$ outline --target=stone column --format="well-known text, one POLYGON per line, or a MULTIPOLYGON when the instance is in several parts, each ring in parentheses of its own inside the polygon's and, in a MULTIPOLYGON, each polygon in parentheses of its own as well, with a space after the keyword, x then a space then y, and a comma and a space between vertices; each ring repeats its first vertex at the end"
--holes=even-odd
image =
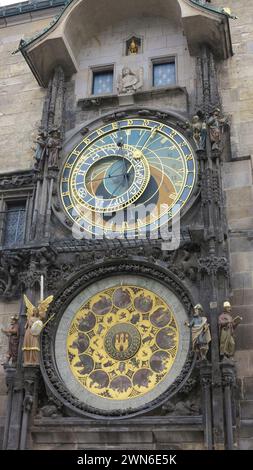
POLYGON ((225 427, 226 449, 229 450, 233 450, 234 448, 233 413, 233 403, 232 401, 233 389, 235 385, 235 364, 231 361, 228 360, 221 363, 222 378, 222 382, 224 394, 225 422, 225 427))
POLYGON ((32 416, 32 412, 34 408, 36 408, 37 397, 38 389, 38 382, 40 371, 39 365, 32 366, 24 366, 24 385, 25 393, 23 403, 23 413, 22 420, 20 441, 20 445, 19 449, 24 450, 26 449, 28 434, 28 429, 30 420, 32 416))
POLYGON ((213 425, 212 418, 212 399, 211 395, 212 375, 212 366, 206 361, 202 361, 200 365, 200 378, 202 391, 202 395, 203 415, 204 425, 205 445, 206 449, 211 450, 213 449, 213 434, 212 429, 213 425))
POLYGON ((3 450, 15 450, 19 449, 20 435, 21 424, 22 414, 23 390, 23 385, 22 376, 16 368, 5 366, 7 388, 8 390, 7 408, 5 424, 4 433, 3 446, 3 450))

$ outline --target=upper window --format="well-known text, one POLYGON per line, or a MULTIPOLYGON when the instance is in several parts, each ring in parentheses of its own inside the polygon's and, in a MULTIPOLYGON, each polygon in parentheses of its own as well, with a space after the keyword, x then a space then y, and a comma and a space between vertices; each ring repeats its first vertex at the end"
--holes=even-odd
POLYGON ((3 245, 6 246, 19 245, 24 243, 25 233, 26 206, 26 201, 21 202, 7 203, 5 215, 5 219, 3 241, 3 245))
POLYGON ((153 86, 156 87, 164 87, 168 86, 173 85, 176 83, 176 78, 175 59, 170 59, 172 60, 168 60, 160 62, 153 62, 153 86))
POLYGON ((113 93, 113 70, 105 70, 103 71, 93 71, 93 77, 92 94, 95 95, 113 93))

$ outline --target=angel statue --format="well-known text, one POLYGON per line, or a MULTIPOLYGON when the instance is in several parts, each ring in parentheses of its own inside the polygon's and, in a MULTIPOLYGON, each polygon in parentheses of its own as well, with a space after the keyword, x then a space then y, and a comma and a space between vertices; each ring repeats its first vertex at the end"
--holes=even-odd
POLYGON ((54 315, 48 319, 44 324, 43 321, 46 317, 47 310, 50 304, 53 300, 53 296, 52 295, 43 300, 39 302, 37 307, 34 306, 27 297, 28 296, 24 295, 24 299, 27 310, 26 313, 27 317, 27 321, 25 327, 25 333, 23 345, 22 349, 23 353, 23 361, 24 365, 38 365, 40 357, 40 351, 39 336, 42 330, 45 326, 48 321, 52 319, 54 315))

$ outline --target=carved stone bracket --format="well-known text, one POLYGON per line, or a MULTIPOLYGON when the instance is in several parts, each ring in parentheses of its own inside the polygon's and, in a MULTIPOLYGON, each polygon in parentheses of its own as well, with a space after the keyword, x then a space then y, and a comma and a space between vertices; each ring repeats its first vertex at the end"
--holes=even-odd
POLYGON ((199 268, 199 272, 208 274, 209 275, 215 275, 219 272, 223 273, 227 278, 229 274, 229 266, 228 261, 226 257, 221 257, 211 256, 209 257, 203 258, 199 258, 198 261, 199 268))
POLYGON ((11 250, 2 250, 0 258, 0 297, 8 299, 14 298, 20 295, 25 289, 33 287, 37 283, 39 282, 41 274, 47 275, 48 269, 54 265, 57 254, 54 248, 49 246, 44 246, 36 249, 32 248, 24 248, 17 250, 9 251, 11 250))
POLYGON ((189 235, 185 238, 182 234, 181 249, 174 251, 162 250, 161 241, 134 241, 114 240, 108 241, 102 240, 97 242, 93 241, 86 241, 80 242, 76 241, 56 243, 35 248, 24 248, 17 250, 2 250, 0 260, 0 297, 8 299, 15 298, 28 288, 32 288, 39 283, 41 274, 45 275, 45 286, 47 290, 54 293, 60 288, 63 282, 68 280, 70 276, 81 271, 85 266, 97 264, 102 261, 117 260, 144 259, 153 265, 157 264, 168 269, 181 279, 188 278, 192 283, 196 281, 198 270, 198 262, 197 257, 199 248, 189 241, 189 235), (68 262, 65 261, 68 256, 68 262))
POLYGON ((222 361, 220 367, 221 367, 222 377, 222 383, 223 387, 227 387, 233 388, 236 384, 236 374, 235 365, 234 361, 227 359, 222 361))
POLYGON ((35 183, 36 179, 36 175, 34 171, 27 171, 23 172, 18 172, 14 174, 2 174, 0 177, 0 191, 12 189, 23 188, 21 187, 31 186, 35 183))

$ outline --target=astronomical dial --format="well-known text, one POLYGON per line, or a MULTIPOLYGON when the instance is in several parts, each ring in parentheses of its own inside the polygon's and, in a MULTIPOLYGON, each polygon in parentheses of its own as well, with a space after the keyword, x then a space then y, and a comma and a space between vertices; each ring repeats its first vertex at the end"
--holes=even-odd
POLYGON ((85 390, 102 398, 117 400, 134 398, 144 395, 150 391, 166 378, 173 364, 178 351, 179 335, 177 323, 172 308, 165 303, 160 297, 149 290, 131 285, 106 289, 88 300, 77 312, 70 326, 67 339, 67 347, 70 371, 85 390))
POLYGON ((111 233, 115 236, 125 234, 129 236, 156 231, 171 220, 185 205, 191 196, 196 176, 195 162, 192 148, 183 135, 171 127, 156 121, 136 118, 122 120, 108 124, 93 132, 83 139, 67 158, 62 171, 60 185, 61 199, 65 209, 73 224, 82 231, 86 231, 94 235, 106 235, 111 233))

